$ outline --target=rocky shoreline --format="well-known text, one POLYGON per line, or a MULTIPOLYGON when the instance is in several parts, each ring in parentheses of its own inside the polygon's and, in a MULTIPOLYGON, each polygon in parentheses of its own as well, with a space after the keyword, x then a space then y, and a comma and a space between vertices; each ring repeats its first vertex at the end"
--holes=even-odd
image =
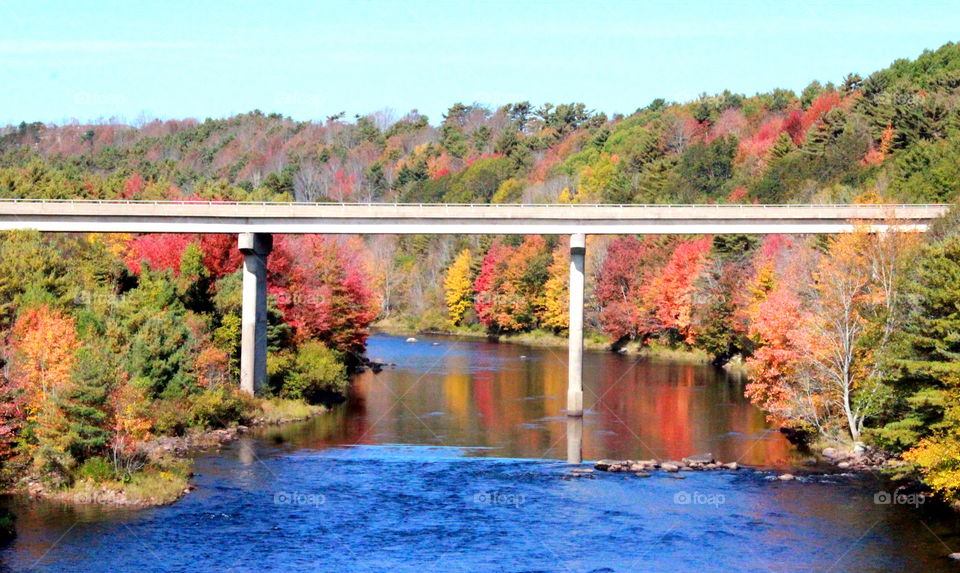
MULTIPOLYGON (((147 508, 171 504, 197 488, 188 481, 176 496, 159 498, 132 499, 121 489, 106 485, 87 482, 68 490, 48 488, 36 478, 27 478, 15 488, 14 493, 23 493, 35 500, 50 500, 85 505, 95 505, 130 508, 147 508)), ((242 425, 193 433, 182 436, 160 436, 141 444, 140 449, 149 460, 158 460, 167 457, 181 459, 193 454, 221 447, 237 439, 256 427, 274 426, 304 421, 320 414, 324 411, 318 409, 309 415, 271 420, 260 417, 250 420, 249 425, 242 425)), ((187 479, 193 476, 192 472, 187 475, 187 479)))

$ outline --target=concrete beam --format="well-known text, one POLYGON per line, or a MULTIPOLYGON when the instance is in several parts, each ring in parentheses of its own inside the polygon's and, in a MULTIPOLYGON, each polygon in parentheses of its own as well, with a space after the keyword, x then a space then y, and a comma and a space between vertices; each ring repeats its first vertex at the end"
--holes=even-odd
POLYGON ((944 205, 637 205, 435 205, 356 204, 267 204, 172 202, 17 201, 0 199, 0 230, 29 229, 52 232, 282 233, 401 234, 608 234, 831 233, 850 232, 858 221, 876 230, 884 230, 893 224, 902 229, 925 230, 929 222, 947 212, 944 205))
POLYGON ((250 395, 258 394, 267 381, 267 258, 272 249, 272 236, 263 234, 243 233, 238 236, 238 248, 244 254, 242 294, 240 382, 241 389, 250 395))
POLYGON ((584 279, 585 251, 585 234, 573 234, 570 238, 569 314, 568 379, 567 416, 583 416, 582 366, 583 352, 584 279))

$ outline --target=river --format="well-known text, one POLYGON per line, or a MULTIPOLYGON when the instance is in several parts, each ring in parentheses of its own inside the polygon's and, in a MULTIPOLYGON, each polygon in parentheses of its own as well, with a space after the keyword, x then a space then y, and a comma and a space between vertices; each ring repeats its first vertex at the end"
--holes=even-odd
POLYGON ((755 467, 758 471, 685 473, 682 480, 661 473, 645 479, 617 473, 570 479, 567 464, 566 372, 565 351, 435 337, 408 344, 400 337, 377 335, 370 339, 368 356, 396 365, 356 377, 352 399, 327 415, 280 428, 263 429, 219 451, 196 457, 195 491, 171 506, 135 511, 4 500, 17 515, 18 539, 0 553, 0 569, 14 571, 457 571, 472 572, 785 571, 955 571, 960 567, 943 556, 960 548, 960 524, 954 515, 932 504, 875 503, 875 496, 890 487, 876 476, 838 476, 780 483, 772 477, 804 461, 743 397, 743 378, 702 365, 651 361, 609 353, 587 352, 584 363, 585 407, 581 446, 584 458, 675 458, 702 452, 755 467))

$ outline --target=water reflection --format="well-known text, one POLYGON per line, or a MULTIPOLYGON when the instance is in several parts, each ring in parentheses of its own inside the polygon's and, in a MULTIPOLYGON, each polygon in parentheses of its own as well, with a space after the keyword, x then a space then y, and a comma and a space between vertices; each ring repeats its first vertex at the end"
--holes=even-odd
POLYGON ((694 453, 711 452, 723 460, 761 466, 787 465, 795 454, 779 433, 768 428, 763 415, 743 397, 743 377, 700 364, 666 363, 602 352, 587 352, 584 358, 584 399, 586 411, 582 423, 571 426, 563 410, 566 393, 566 353, 551 349, 439 338, 408 344, 402 338, 379 335, 370 340, 369 356, 395 365, 379 373, 367 372, 356 377, 352 399, 329 416, 319 417, 297 427, 271 431, 275 440, 287 440, 312 447, 352 444, 408 443, 478 448, 472 455, 524 458, 574 459, 578 450, 582 458, 678 458, 694 453))

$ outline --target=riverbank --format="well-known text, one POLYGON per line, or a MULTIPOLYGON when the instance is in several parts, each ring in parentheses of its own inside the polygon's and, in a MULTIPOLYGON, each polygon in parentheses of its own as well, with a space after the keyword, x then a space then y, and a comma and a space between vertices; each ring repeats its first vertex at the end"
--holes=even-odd
POLYGON ((51 487, 34 476, 21 481, 9 493, 25 494, 33 499, 43 499, 75 504, 136 508, 146 508, 171 504, 195 489, 189 482, 193 475, 191 455, 218 448, 237 439, 254 427, 277 425, 299 422, 327 412, 326 407, 310 405, 298 400, 271 399, 259 401, 260 412, 248 420, 246 424, 234 424, 226 428, 191 430, 180 436, 157 436, 138 445, 134 458, 139 460, 139 467, 125 476, 122 480, 115 479, 117 471, 106 458, 99 469, 85 470, 87 463, 81 469, 81 477, 66 487, 51 487))
MULTIPOLYGON (((566 348, 568 344, 568 337, 545 330, 536 330, 518 333, 490 334, 485 330, 466 327, 456 327, 444 329, 417 329, 398 321, 380 321, 371 328, 376 332, 390 335, 407 337, 426 336, 445 336, 477 340, 484 340, 525 346, 549 348, 566 348)), ((651 360, 698 364, 711 364, 711 357, 705 352, 698 349, 679 347, 673 347, 656 343, 645 344, 638 341, 631 341, 614 351, 614 341, 608 337, 598 333, 584 332, 584 349, 601 352, 605 351, 646 358, 651 360)), ((732 371, 743 370, 742 360, 733 360, 724 367, 732 371)))

